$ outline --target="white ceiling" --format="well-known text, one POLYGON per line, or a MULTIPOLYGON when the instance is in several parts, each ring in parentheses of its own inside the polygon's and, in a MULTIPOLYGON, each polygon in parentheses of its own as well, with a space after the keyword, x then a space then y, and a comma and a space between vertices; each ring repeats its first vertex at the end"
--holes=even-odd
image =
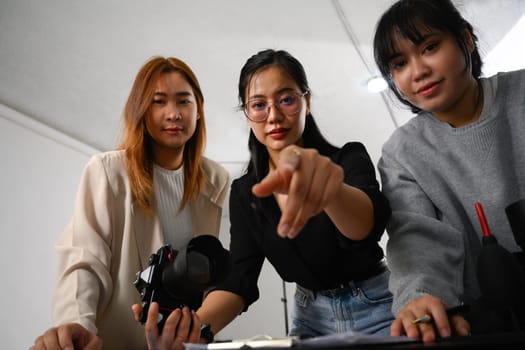
MULTIPOLYGON (((121 113, 134 76, 142 64, 153 55, 176 56, 186 61, 194 70, 199 78, 205 94, 208 137, 207 155, 225 164, 242 164, 248 157, 246 144, 248 127, 242 114, 237 111, 237 79, 241 67, 249 56, 264 48, 286 49, 298 58, 305 66, 313 92, 312 111, 328 139, 338 146, 349 140, 359 140, 366 144, 374 161, 378 161, 381 145, 395 128, 395 123, 401 124, 411 116, 408 112, 388 104, 381 94, 372 94, 366 91, 365 82, 375 70, 371 54, 371 42, 375 24, 380 14, 391 4, 392 0, 269 0, 263 1, 241 0, 125 0, 120 1, 98 0, 83 1, 61 0, 0 0, 0 103, 5 105, 102 151, 115 148, 118 143, 121 113)), ((479 33, 482 54, 487 54, 525 12, 525 0, 467 0, 456 2, 479 33)))

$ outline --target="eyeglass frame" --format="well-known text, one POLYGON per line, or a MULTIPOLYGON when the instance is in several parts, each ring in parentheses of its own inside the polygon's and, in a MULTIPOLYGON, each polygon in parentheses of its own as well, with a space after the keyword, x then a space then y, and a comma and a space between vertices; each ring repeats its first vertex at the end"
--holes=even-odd
MULTIPOLYGON (((265 122, 268 118, 270 114, 270 108, 271 106, 275 107, 278 111, 284 115, 289 116, 293 115, 299 112, 300 107, 298 111, 291 114, 285 114, 281 109, 278 103, 276 106, 273 101, 267 105, 266 116, 264 119, 258 120, 254 120, 250 118, 248 114, 247 107, 248 103, 246 103, 240 106, 240 108, 244 113, 246 118, 255 123, 260 123, 265 122)), ((297 91, 293 90, 289 92, 291 93, 297 96, 297 97, 301 99, 310 93, 310 92, 311 91, 307 90, 306 91, 301 93, 297 91)))

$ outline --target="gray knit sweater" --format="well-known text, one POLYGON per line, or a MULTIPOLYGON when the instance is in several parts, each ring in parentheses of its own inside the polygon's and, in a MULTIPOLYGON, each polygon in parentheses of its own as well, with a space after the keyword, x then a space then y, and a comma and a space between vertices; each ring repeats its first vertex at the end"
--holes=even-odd
POLYGON ((480 249, 482 233, 474 204, 479 201, 483 206, 490 228, 499 243, 511 251, 519 251, 505 213, 505 206, 525 197, 525 70, 513 72, 502 73, 482 81, 484 96, 483 109, 479 121, 457 129, 438 120, 429 113, 421 113, 395 131, 383 147, 382 156, 378 164, 384 192, 390 201, 393 213, 387 229, 389 236, 387 247, 387 258, 391 271, 390 288, 394 295, 393 311, 396 315, 407 302, 425 294, 434 294, 450 306, 463 302, 469 303, 480 295, 476 277, 475 264, 480 249))

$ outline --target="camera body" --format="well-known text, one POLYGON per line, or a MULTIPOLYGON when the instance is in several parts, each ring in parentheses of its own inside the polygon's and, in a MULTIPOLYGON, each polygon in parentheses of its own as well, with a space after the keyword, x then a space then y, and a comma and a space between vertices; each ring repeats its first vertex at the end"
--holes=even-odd
POLYGON ((223 248, 220 242, 216 237, 209 235, 202 235, 194 238, 190 241, 187 247, 179 251, 175 250, 169 245, 164 245, 155 253, 150 256, 147 267, 142 271, 137 272, 134 284, 140 294, 142 309, 139 320, 143 325, 146 321, 151 302, 157 302, 159 306, 158 330, 161 332, 166 319, 173 310, 186 306, 195 311, 201 305, 204 292, 214 285, 225 279, 231 269, 231 264, 229 252, 223 248))

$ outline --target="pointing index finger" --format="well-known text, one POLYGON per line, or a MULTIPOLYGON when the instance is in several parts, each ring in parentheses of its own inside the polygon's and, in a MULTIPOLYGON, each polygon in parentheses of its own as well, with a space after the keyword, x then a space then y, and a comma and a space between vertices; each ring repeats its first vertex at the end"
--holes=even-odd
POLYGON ((252 191, 256 196, 261 197, 268 196, 275 192, 282 193, 287 193, 289 189, 290 184, 293 173, 299 166, 301 158, 301 154, 297 147, 289 147, 282 151, 276 168, 272 171, 260 182, 252 187, 252 191))

